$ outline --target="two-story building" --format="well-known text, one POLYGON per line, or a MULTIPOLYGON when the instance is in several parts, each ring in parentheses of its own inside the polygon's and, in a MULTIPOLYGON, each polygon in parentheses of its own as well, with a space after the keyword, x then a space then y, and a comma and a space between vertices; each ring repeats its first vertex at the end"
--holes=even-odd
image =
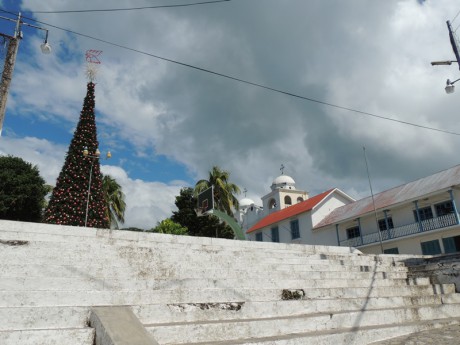
POLYGON ((311 232, 318 233, 323 232, 330 233, 335 231, 336 235, 335 245, 356 247, 365 253, 380 253, 382 249, 386 253, 423 254, 434 254, 460 252, 460 233, 459 216, 457 208, 460 199, 460 166, 456 166, 429 176, 385 191, 343 206, 334 210, 313 228, 311 232))

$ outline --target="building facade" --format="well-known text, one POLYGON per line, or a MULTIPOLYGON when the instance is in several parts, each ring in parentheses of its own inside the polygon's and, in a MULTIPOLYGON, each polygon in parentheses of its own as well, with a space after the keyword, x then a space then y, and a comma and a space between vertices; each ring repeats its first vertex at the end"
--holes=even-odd
POLYGON ((336 209, 327 216, 313 228, 313 232, 336 232, 336 241, 335 245, 355 247, 366 253, 384 253, 418 254, 433 255, 460 252, 460 231, 459 216, 457 207, 460 201, 460 165, 424 178, 396 187, 375 195, 373 201, 371 197, 365 198, 336 209))
POLYGON ((263 207, 256 206, 252 200, 246 198, 240 201, 240 210, 237 215, 248 240, 290 243, 332 243, 335 238, 335 233, 323 232, 313 233, 312 228, 334 209, 355 200, 338 189, 332 189, 312 197, 305 191, 296 189, 294 179, 284 174, 275 179, 271 186, 271 191, 262 198, 263 207))
POLYGON ((255 206, 251 199, 244 199, 238 216, 249 240, 356 247, 364 253, 389 253, 434 255, 460 252, 460 219, 457 206, 460 202, 460 165, 432 175, 385 191, 357 201, 338 189, 332 189, 310 198, 307 192, 297 190, 293 179, 283 174, 273 181, 270 192, 262 198, 263 207, 255 206))

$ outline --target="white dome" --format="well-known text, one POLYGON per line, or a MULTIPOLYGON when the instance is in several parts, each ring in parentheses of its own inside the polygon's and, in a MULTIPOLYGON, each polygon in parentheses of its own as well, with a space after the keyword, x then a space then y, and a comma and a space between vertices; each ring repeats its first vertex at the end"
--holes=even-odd
POLYGON ((248 198, 243 198, 243 199, 239 201, 239 207, 242 208, 246 208, 254 204, 254 201, 248 198))
POLYGON ((286 175, 281 175, 274 179, 274 180, 272 184, 275 185, 295 185, 295 182, 290 176, 286 175))
POLYGON ((285 184, 283 183, 290 184, 295 184, 295 182, 290 176, 286 175, 281 175, 274 179, 273 184, 285 184))

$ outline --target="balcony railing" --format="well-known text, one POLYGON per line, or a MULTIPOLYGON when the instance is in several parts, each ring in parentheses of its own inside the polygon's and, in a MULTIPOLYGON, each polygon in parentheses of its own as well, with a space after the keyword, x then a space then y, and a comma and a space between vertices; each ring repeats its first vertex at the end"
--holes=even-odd
MULTIPOLYGON (((382 241, 408 236, 414 234, 433 230, 451 226, 458 224, 457 219, 454 213, 450 213, 442 216, 421 221, 398 227, 393 228, 388 230, 380 231, 382 241)), ((373 233, 341 241, 340 242, 340 246, 344 246, 357 247, 378 242, 380 241, 378 232, 373 233)))

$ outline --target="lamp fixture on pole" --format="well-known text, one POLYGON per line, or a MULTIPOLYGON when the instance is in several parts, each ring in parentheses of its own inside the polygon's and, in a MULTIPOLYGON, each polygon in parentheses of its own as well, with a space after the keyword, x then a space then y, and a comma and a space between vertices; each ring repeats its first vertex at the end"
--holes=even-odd
POLYGON ((453 84, 458 81, 460 80, 460 79, 458 79, 452 82, 448 79, 447 78, 445 90, 447 94, 450 94, 454 92, 455 90, 455 88, 453 84))
MULTIPOLYGON (((431 62, 431 65, 434 66, 445 65, 449 65, 449 66, 453 63, 457 63, 460 69, 460 54, 459 50, 458 40, 456 36, 455 31, 452 30, 452 27, 450 21, 446 21, 449 33, 449 37, 453 52, 457 60, 437 61, 431 62)), ((460 79, 454 80, 456 81, 451 82, 450 79, 447 79, 445 90, 447 94, 452 94, 455 90, 455 88, 453 84, 459 80, 460 80, 460 79)))
MULTIPOLYGON (((86 210, 85 217, 85 221, 84 225, 86 228, 87 224, 88 218, 89 205, 91 186, 92 178, 92 174, 94 162, 96 159, 100 159, 100 154, 101 154, 99 149, 96 149, 96 150, 93 155, 90 154, 87 147, 85 145, 83 152, 82 152, 84 157, 91 158, 91 163, 90 170, 88 187, 87 194, 86 210)), ((106 155, 106 159, 110 159, 111 157, 111 153, 109 150, 106 155)))
POLYGON ((45 39, 41 46, 41 52, 48 55, 51 51, 51 47, 48 42, 48 30, 22 21, 21 18, 21 13, 19 13, 16 19, 0 16, 0 19, 11 21, 16 23, 15 31, 13 36, 11 36, 1 33, 0 34, 8 43, 0 85, 0 135, 1 137, 6 108, 6 104, 10 85, 12 78, 19 45, 19 41, 23 38, 23 34, 21 30, 22 25, 45 31, 46 33, 45 39))

